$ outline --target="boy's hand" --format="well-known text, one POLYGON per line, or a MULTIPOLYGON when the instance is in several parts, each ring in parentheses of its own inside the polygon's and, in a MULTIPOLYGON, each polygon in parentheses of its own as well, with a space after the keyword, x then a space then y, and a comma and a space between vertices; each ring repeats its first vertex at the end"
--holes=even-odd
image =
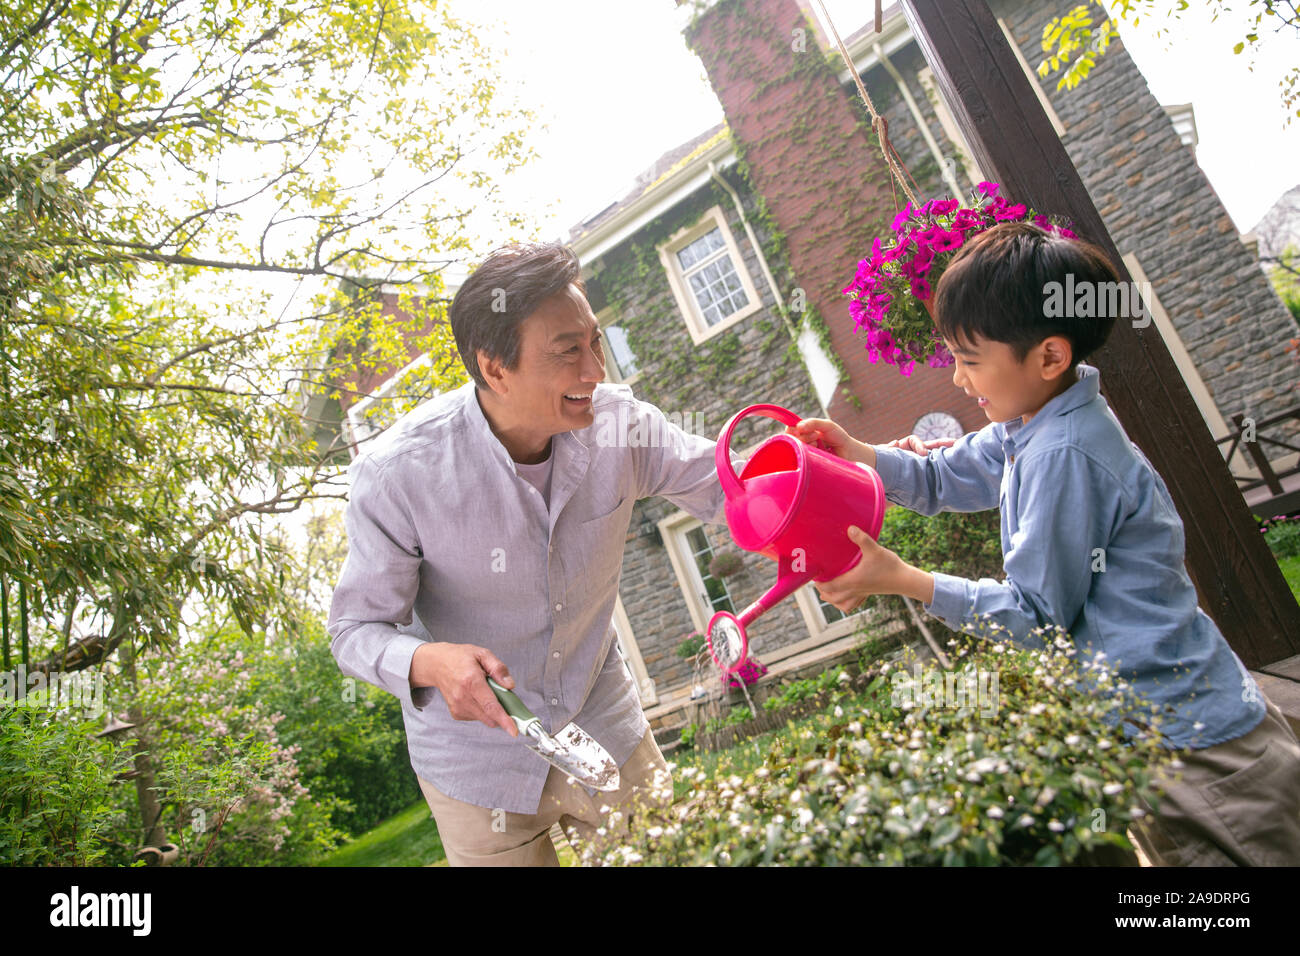
POLYGON ((794 426, 788 426, 785 432, 806 443, 830 452, 838 457, 850 460, 856 460, 853 447, 856 443, 841 426, 828 419, 804 419, 794 426))
POLYGON ((923 440, 915 435, 910 435, 904 438, 896 439, 888 443, 887 447, 902 448, 913 452, 921 456, 926 456, 933 448, 949 447, 956 443, 956 439, 948 438, 943 438, 928 440, 923 440))
POLYGON ((895 553, 880 545, 865 532, 855 526, 849 526, 848 536, 862 550, 862 559, 845 574, 826 582, 814 582, 821 598, 847 614, 858 607, 867 596, 874 594, 898 594, 908 596, 928 604, 933 600, 933 579, 930 574, 907 564, 895 553))

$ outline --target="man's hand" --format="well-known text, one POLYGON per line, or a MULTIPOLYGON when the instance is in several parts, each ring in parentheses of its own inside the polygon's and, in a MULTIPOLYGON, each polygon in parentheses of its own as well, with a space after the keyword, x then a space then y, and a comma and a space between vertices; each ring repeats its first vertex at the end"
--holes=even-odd
POLYGON ((421 645, 413 656, 409 675, 412 687, 432 686, 437 688, 446 702, 451 716, 457 720, 477 720, 490 727, 500 727, 512 736, 519 735, 514 721, 506 712, 487 683, 486 676, 490 676, 505 688, 513 689, 514 681, 503 662, 487 649, 474 645, 435 642, 421 645))
POLYGON ((847 572, 827 582, 815 582, 821 598, 847 614, 858 607, 867 596, 874 594, 901 594, 929 603, 933 600, 933 579, 931 575, 904 562, 897 554, 880 545, 865 532, 855 526, 849 526, 848 536, 862 551, 862 559, 847 572))
POLYGON ((934 439, 926 441, 915 435, 910 435, 904 438, 896 439, 888 443, 887 447, 903 448, 925 457, 933 448, 951 447, 957 439, 947 438, 934 439))

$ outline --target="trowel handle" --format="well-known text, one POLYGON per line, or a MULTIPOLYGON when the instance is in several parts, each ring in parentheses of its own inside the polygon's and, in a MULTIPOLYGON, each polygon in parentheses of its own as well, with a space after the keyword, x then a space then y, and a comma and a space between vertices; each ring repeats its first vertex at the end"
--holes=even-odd
POLYGON ((773 404, 757 404, 746 407, 731 417, 722 430, 715 451, 716 468, 725 492, 729 497, 740 493, 742 487, 730 461, 730 440, 735 427, 742 418, 752 415, 757 415, 772 418, 790 427, 798 424, 803 419, 786 408, 773 404))
POLYGON ((509 716, 513 718, 522 733, 527 723, 539 720, 535 715, 531 713, 516 694, 502 686, 489 676, 486 678, 489 686, 509 716))

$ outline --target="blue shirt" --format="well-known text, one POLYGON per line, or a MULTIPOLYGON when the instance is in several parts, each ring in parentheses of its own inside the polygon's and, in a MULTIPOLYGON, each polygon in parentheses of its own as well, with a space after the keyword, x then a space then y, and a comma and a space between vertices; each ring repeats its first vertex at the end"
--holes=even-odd
POLYGON ((1068 630, 1082 659, 1103 658, 1135 691, 1163 710, 1160 727, 1168 746, 1203 748, 1241 736, 1258 725, 1266 712, 1261 693, 1210 617, 1197 606, 1197 594, 1184 566, 1184 527, 1163 481, 1129 438, 1099 392, 1099 370, 1080 363, 1076 382, 1029 419, 992 424, 924 457, 901 449, 876 447, 877 466, 888 500, 928 516, 944 510, 966 512, 999 508, 1006 580, 969 580, 936 572, 934 597, 925 609, 956 630, 973 632, 981 619, 1004 626, 1006 638, 1022 646, 1043 647, 1033 629, 1055 625, 1068 630))

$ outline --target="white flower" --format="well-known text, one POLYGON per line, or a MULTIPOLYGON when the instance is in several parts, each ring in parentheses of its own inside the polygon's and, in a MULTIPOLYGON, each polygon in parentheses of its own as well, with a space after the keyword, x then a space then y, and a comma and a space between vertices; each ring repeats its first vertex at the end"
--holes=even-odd
POLYGON ((1054 819, 1048 823, 1048 829, 1054 832, 1062 832, 1064 829, 1064 825, 1054 819))
POLYGON ((1117 782, 1112 782, 1103 786, 1102 791, 1105 795, 1110 796, 1119 793, 1124 789, 1123 785, 1117 782))
POLYGON ((999 806, 992 806, 987 811, 987 815, 995 819, 1000 819, 1004 817, 1004 812, 999 806))
POLYGON ((1021 826, 1026 827, 1032 825, 1034 821, 1033 817, 1028 813, 1020 815, 1022 816, 1016 822, 1021 826))
POLYGON ((1081 743, 1081 738, 1076 734, 1071 734, 1064 738, 1064 742, 1067 746, 1076 747, 1081 743))

